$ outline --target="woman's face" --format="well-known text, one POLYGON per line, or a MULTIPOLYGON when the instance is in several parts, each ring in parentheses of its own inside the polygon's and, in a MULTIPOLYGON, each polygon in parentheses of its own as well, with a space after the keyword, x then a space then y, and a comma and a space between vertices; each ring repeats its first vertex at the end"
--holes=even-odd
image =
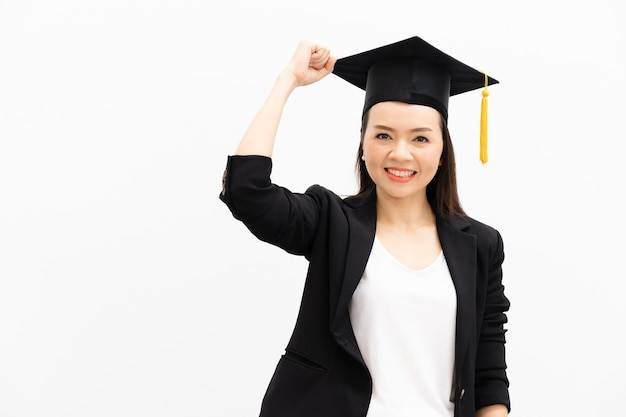
POLYGON ((363 138, 363 159, 368 172, 375 184, 378 196, 396 199, 422 197, 426 195, 426 187, 434 177, 440 164, 443 148, 443 138, 440 125, 441 117, 438 111, 431 107, 397 102, 380 102, 371 107, 367 124, 363 138))

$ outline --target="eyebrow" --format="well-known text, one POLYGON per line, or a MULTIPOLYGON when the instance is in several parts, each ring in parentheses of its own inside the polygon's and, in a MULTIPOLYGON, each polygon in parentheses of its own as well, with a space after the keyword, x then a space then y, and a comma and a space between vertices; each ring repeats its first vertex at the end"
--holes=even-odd
MULTIPOLYGON (((419 132, 426 131, 431 132, 434 130, 428 127, 417 127, 419 128, 415 128, 408 130, 411 132, 419 132)), ((378 124, 372 126, 373 128, 378 129, 385 130, 394 131, 396 130, 392 128, 384 125, 378 124)))

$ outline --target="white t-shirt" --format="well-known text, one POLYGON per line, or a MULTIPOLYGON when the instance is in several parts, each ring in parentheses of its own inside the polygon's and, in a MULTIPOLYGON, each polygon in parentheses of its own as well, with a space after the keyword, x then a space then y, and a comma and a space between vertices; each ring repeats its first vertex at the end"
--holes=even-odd
POLYGON ((443 253, 441 253, 433 264, 421 270, 412 270, 392 256, 376 237, 364 274, 353 295, 349 309, 350 317, 358 345, 373 380, 373 391, 367 417, 433 417, 454 416, 454 403, 450 401, 453 379, 456 320, 456 292, 443 253))

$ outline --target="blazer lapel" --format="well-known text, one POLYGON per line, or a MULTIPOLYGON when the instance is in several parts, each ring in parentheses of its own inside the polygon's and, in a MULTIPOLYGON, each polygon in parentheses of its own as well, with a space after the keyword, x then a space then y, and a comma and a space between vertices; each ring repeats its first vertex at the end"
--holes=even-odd
POLYGON ((349 314, 349 304, 353 294, 364 272, 374 240, 376 224, 376 211, 375 198, 372 196, 356 204, 346 207, 346 215, 349 220, 349 237, 344 278, 332 328, 333 333, 338 343, 345 348, 348 353, 363 364, 364 362, 358 347, 351 325, 349 314))
POLYGON ((470 341, 470 337, 475 331, 475 299, 477 260, 477 245, 475 236, 461 231, 470 224, 463 218, 438 219, 437 224, 440 241, 457 294, 457 309, 455 353, 456 369, 461 369, 463 360, 470 341))
MULTIPOLYGON (((460 369, 466 351, 469 345, 471 335, 475 329, 475 288, 477 261, 477 248, 475 236, 462 231, 470 224, 464 218, 451 218, 445 219, 437 217, 437 228, 444 255, 450 271, 457 295, 457 322, 455 349, 456 368, 460 369)), ((360 203, 346 208, 346 214, 350 220, 350 235, 346 258, 346 267, 340 296, 332 325, 332 331, 336 340, 349 354, 362 363, 364 363, 351 326, 348 309, 350 301, 365 269, 374 240, 376 225, 375 198, 367 198, 360 203)))

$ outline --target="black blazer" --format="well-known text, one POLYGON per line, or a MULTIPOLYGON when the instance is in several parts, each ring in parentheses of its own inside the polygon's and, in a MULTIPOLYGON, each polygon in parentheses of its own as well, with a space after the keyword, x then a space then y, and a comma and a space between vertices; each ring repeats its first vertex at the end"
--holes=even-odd
MULTIPOLYGON (((221 198, 236 219, 241 220, 254 235, 291 253, 306 256, 309 266, 297 321, 291 337, 269 384, 261 406, 261 417, 366 417, 372 390, 371 377, 358 348, 349 318, 348 304, 365 268, 375 236, 376 216, 375 196, 364 198, 342 198, 320 186, 312 186, 302 195, 270 183, 271 158, 259 156, 229 156, 224 177, 221 198)), ((492 404, 503 404, 510 408, 505 357, 505 323, 509 302, 504 293, 501 265, 504 258, 502 238, 495 229, 467 217, 446 218, 437 217, 437 227, 440 240, 457 294, 457 315, 455 349, 455 378, 451 385, 451 401, 455 401, 455 417, 474 417, 475 409, 492 404)))

